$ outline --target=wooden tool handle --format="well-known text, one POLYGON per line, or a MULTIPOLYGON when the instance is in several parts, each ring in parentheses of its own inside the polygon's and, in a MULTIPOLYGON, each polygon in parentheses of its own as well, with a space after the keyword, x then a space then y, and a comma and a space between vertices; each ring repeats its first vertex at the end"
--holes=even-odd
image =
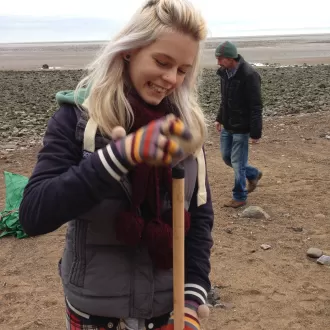
POLYGON ((185 276, 184 271, 184 266, 185 262, 184 255, 184 183, 184 175, 185 175, 183 166, 180 164, 172 169, 172 190, 173 194, 172 198, 173 212, 173 282, 174 290, 173 288, 174 300, 174 330, 184 330, 184 280, 185 276))

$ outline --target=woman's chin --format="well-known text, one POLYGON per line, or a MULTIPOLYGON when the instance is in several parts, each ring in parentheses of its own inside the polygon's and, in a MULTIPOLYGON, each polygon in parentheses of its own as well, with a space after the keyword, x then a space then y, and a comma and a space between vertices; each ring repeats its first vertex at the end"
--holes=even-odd
POLYGON ((147 90, 140 93, 139 93, 142 99, 147 103, 155 106, 161 103, 161 102, 165 97, 166 95, 163 93, 158 93, 149 89, 147 92, 147 90))

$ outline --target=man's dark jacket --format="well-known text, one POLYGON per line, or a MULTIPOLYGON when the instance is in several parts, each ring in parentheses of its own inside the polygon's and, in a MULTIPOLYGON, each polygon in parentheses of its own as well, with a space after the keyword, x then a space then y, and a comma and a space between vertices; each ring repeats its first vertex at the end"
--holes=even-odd
POLYGON ((261 138, 262 132, 262 109, 261 86, 261 78, 257 71, 239 55, 239 66, 233 77, 229 78, 225 69, 220 68, 217 72, 221 79, 221 102, 219 111, 216 119, 225 129, 230 131, 233 133, 250 133, 250 138, 257 139, 261 138))

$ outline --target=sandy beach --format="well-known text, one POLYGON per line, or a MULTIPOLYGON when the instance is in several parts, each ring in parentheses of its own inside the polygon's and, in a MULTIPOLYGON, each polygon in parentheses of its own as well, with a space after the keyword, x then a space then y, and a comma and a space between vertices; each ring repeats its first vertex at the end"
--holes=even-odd
MULTIPOLYGON (((240 216, 242 210, 225 209, 222 204, 230 198, 233 182, 233 171, 224 165, 219 150, 219 135, 214 131, 212 122, 219 105, 219 80, 215 73, 214 48, 221 39, 211 39, 205 45, 199 97, 209 125, 209 136, 205 146, 215 217, 213 234, 214 242, 211 259, 212 265, 211 280, 216 292, 220 297, 212 308, 210 318, 203 322, 203 330, 325 330, 329 328, 330 306, 330 267, 317 264, 315 259, 306 257, 307 248, 317 247, 330 256, 329 166, 330 160, 330 35, 311 36, 232 38, 242 55, 251 63, 264 63, 256 68, 262 77, 262 89, 264 104, 264 128, 262 142, 251 147, 250 162, 264 171, 264 175, 257 190, 249 196, 248 206, 259 206, 270 215, 270 219, 247 219, 240 216), (263 250, 261 244, 268 244, 271 248, 263 250)), ((58 109, 54 96, 58 90, 74 88, 83 73, 83 69, 100 48, 101 43, 0 44, 0 88, 1 92, 0 113, 0 170, 31 176, 48 118, 58 109), (43 63, 60 70, 41 70, 43 63)), ((20 239, 10 237, 0 238, 0 330, 29 330, 64 329, 64 303, 61 284, 57 271, 57 264, 63 250, 66 225, 56 231, 40 237, 20 239)), ((5 206, 5 185, 0 179, 0 211, 5 206)))
MULTIPOLYGON (((247 61, 254 63, 279 63, 284 65, 308 63, 306 64, 330 63, 330 34, 323 35, 259 37, 233 38, 229 39, 237 45, 239 52, 243 54, 247 61)), ((99 42, 73 42, 71 43, 42 43, 20 44, 0 44, 0 70, 37 70, 41 68, 43 64, 47 64, 51 67, 65 69, 80 69, 85 67, 94 57, 96 53, 105 43, 99 42)), ((214 57, 214 50, 217 45, 225 39, 217 38, 207 39, 203 56, 202 63, 203 67, 213 67, 216 65, 214 57)))

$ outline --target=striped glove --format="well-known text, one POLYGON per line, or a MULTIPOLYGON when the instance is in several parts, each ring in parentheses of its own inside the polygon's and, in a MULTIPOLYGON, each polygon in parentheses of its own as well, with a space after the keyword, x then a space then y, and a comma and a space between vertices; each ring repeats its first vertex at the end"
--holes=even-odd
MULTIPOLYGON (((200 330, 200 325, 199 320, 195 317, 188 313, 185 313, 184 320, 184 329, 182 330, 200 330)), ((167 325, 161 327, 160 330, 174 330, 174 315, 172 315, 169 320, 167 325)))
POLYGON ((163 165, 167 165, 171 163, 173 158, 182 156, 183 152, 179 145, 177 138, 187 141, 191 140, 192 136, 188 129, 184 125, 182 121, 172 114, 162 118, 151 122, 147 125, 128 135, 114 142, 112 149, 115 147, 120 155, 120 157, 124 164, 128 162, 130 165, 134 165, 142 163, 146 163, 150 165, 155 165, 159 166, 163 165))
MULTIPOLYGON (((182 330, 200 330, 200 319, 204 319, 209 317, 209 308, 204 304, 205 305, 200 305, 194 301, 189 300, 185 300, 184 317, 184 329, 182 330)), ((159 330, 174 330, 174 317, 173 312, 167 324, 167 325, 162 326, 159 330)))

